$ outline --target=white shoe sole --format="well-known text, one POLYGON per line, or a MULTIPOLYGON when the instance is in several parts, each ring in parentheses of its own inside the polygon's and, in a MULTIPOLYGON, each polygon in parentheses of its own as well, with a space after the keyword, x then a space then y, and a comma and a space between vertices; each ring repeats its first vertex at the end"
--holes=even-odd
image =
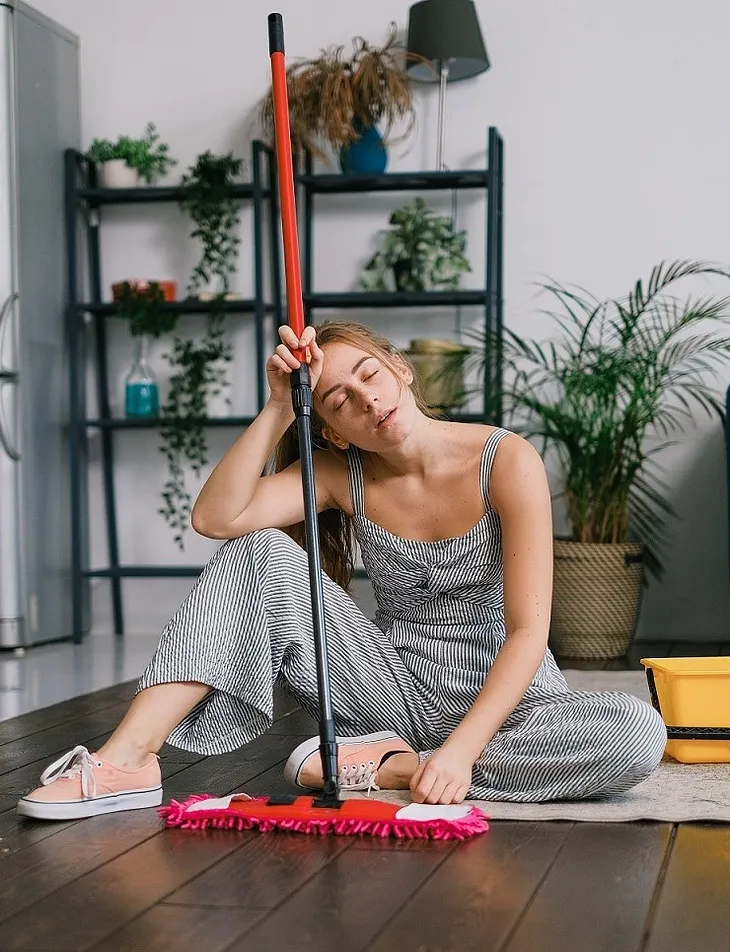
POLYGON ((50 820, 65 820, 78 819, 122 811, 150 808, 160 806, 162 799, 162 786, 155 788, 107 795, 79 801, 63 802, 65 801, 49 802, 24 798, 18 802, 17 811, 19 815, 35 819, 50 820))
MULTIPOLYGON (((319 736, 315 736, 300 744, 291 754, 284 768, 284 775, 286 780, 305 789, 310 789, 299 782, 299 776, 303 765, 310 755, 319 751, 320 741, 319 736)), ((374 743, 398 737, 394 731, 385 731, 366 735, 351 737, 336 737, 338 746, 356 743, 374 743)))

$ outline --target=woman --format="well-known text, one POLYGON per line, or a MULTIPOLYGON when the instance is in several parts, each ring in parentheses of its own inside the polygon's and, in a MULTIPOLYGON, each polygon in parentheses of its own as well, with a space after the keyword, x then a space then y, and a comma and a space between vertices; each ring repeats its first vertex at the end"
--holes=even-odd
MULTIPOLYGON (((551 599, 552 537, 550 497, 542 459, 528 442, 502 428, 432 419, 418 397, 409 365, 386 340, 357 324, 332 323, 306 329, 300 341, 288 327, 280 328, 281 343, 266 364, 271 395, 264 409, 213 470, 193 507, 192 526, 205 537, 229 541, 218 550, 167 627, 126 716, 107 743, 94 754, 79 746, 43 773, 42 786, 19 801, 19 812, 41 819, 73 818, 160 804, 162 794, 157 752, 165 741, 202 754, 224 753, 248 742, 272 725, 273 685, 278 680, 315 716, 317 691, 306 556, 302 548, 304 509, 288 375, 300 365, 291 351, 304 347, 311 370, 316 421, 322 446, 315 453, 316 495, 321 528, 327 631, 341 784, 352 789, 410 789, 414 802, 457 803, 466 798, 538 801, 619 794, 648 776, 661 759, 667 736, 662 720, 649 704, 624 693, 571 692, 547 647, 551 599), (379 603, 375 624, 366 618, 344 591, 353 567, 353 534, 379 603), (260 476, 277 444, 277 473, 260 476)), ((296 784, 311 789, 323 784, 317 737, 295 749, 284 772, 296 784)))

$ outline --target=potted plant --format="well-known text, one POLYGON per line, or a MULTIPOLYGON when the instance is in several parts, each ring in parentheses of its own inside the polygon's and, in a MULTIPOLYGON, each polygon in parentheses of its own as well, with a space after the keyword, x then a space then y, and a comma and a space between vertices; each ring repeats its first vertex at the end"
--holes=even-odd
MULTIPOLYGON (((405 56, 402 45, 397 42, 397 26, 392 22, 387 40, 382 47, 374 46, 361 37, 353 38, 353 55, 344 57, 344 46, 335 46, 322 50, 318 58, 298 60, 287 67, 287 81, 292 147, 298 153, 306 151, 321 159, 327 159, 322 147, 326 143, 339 155, 342 171, 375 173, 384 171, 387 164, 386 142, 396 122, 406 123, 401 138, 406 138, 414 128, 415 117, 411 81, 401 62, 405 56), (380 131, 376 128, 379 123, 385 127, 380 131)), ((259 117, 264 137, 273 143, 274 131, 274 110, 272 93, 270 89, 260 104, 259 117)))
POLYGON ((117 316, 129 320, 131 336, 146 335, 156 338, 173 331, 176 321, 176 315, 168 310, 161 308, 161 304, 175 302, 176 296, 177 282, 169 280, 131 279, 112 283, 112 299, 116 307, 117 316))
POLYGON ((549 283, 541 286, 553 301, 557 333, 548 341, 529 340, 505 328, 501 345, 508 382, 503 391, 505 413, 516 430, 552 449, 557 457, 570 532, 570 539, 555 539, 551 643, 558 657, 606 659, 624 656, 634 636, 646 574, 662 577, 667 521, 676 515, 668 499, 660 461, 667 437, 693 424, 693 408, 722 416, 723 407, 705 373, 728 365, 730 340, 718 323, 730 317, 730 297, 697 294, 682 301, 674 295, 677 284, 704 276, 730 277, 727 269, 702 262, 678 261, 655 266, 646 284, 639 281, 626 297, 599 301, 584 292, 549 283))
POLYGON ((163 175, 178 162, 169 155, 169 145, 161 141, 155 125, 151 122, 146 125, 142 138, 132 138, 128 136, 121 136, 114 142, 108 139, 95 138, 85 156, 87 160, 96 164, 98 168, 99 186, 109 188, 126 188, 137 187, 141 181, 151 184, 158 177, 163 175))
POLYGON ((421 197, 417 197, 412 204, 400 207, 391 214, 389 221, 392 229, 383 232, 382 246, 367 262, 359 284, 363 290, 378 291, 396 290, 401 291, 458 290, 462 273, 472 270, 465 255, 466 243, 466 231, 455 232, 451 220, 432 211, 421 197))

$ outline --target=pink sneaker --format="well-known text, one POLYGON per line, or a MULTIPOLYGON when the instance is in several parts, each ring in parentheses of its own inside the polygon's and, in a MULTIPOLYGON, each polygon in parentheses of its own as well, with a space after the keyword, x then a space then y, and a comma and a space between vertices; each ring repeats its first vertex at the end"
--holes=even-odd
POLYGON ((113 812, 159 806, 162 800, 161 774, 157 756, 136 770, 121 768, 100 760, 97 754, 91 754, 84 746, 78 746, 45 769, 41 777, 41 786, 24 797, 18 802, 17 813, 34 819, 57 820, 77 819, 113 812))
MULTIPOLYGON (((354 737, 337 738, 338 752, 338 786, 350 790, 379 790, 377 783, 377 772, 386 755, 397 753, 415 753, 409 744, 391 730, 354 737)), ((284 770, 285 777, 289 782, 306 789, 319 789, 323 787, 324 781, 319 750, 320 738, 315 736, 300 744, 289 757, 284 770)))

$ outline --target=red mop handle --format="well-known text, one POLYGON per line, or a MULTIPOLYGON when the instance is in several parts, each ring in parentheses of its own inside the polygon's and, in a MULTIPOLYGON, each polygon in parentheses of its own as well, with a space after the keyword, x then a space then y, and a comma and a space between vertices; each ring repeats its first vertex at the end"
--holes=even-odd
MULTIPOLYGON (((281 14, 273 13, 268 16, 270 60, 271 64, 277 162, 279 171, 278 180, 287 294, 288 323, 300 340, 305 328, 296 213, 287 84, 286 75, 283 21, 281 14)), ((304 351, 300 349, 294 352, 297 359, 304 360, 304 351)))

